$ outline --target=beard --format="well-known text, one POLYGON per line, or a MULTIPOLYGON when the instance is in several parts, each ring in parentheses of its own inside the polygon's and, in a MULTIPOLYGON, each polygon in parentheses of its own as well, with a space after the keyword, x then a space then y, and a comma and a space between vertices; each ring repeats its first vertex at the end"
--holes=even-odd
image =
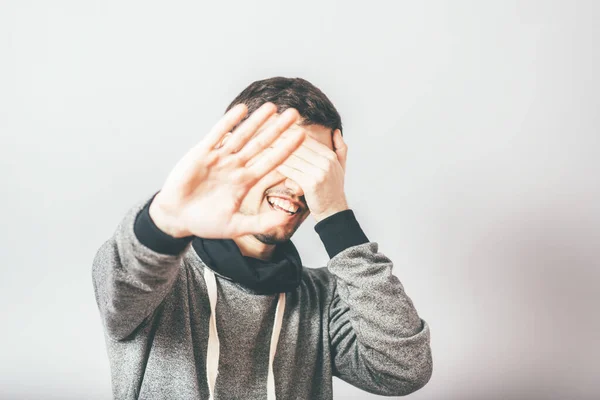
POLYGON ((259 241, 265 244, 270 245, 274 245, 285 242, 286 241, 290 239, 288 238, 282 238, 275 235, 269 234, 254 234, 253 236, 259 241))
POLYGON ((291 239, 291 238, 296 231, 300 225, 296 225, 294 228, 284 233, 262 233, 253 235, 256 239, 265 244, 271 245, 275 245, 281 243, 283 243, 291 239))

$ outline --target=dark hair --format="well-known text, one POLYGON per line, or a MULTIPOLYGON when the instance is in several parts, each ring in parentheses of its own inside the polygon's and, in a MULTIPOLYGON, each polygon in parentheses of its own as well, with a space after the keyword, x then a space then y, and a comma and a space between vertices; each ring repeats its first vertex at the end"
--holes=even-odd
POLYGON ((253 82, 236 97, 227 108, 226 112, 237 104, 244 103, 248 109, 247 117, 266 102, 273 102, 277 107, 277 112, 281 113, 288 108, 295 108, 299 113, 302 119, 301 124, 306 125, 316 124, 324 126, 333 130, 338 129, 342 130, 341 117, 332 103, 322 91, 306 80, 298 78, 274 77, 253 82))

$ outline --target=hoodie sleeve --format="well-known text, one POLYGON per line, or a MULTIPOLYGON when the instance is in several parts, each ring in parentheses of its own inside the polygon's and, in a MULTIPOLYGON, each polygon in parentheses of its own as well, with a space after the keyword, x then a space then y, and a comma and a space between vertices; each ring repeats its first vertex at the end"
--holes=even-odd
POLYGON ((425 321, 421 320, 398 278, 392 274, 393 262, 378 251, 378 243, 368 241, 350 209, 320 222, 315 226, 331 258, 327 266, 336 281, 335 289, 329 311, 329 335, 334 375, 355 386, 371 393, 390 396, 401 396, 416 391, 428 382, 432 373, 432 362, 429 327, 425 321))
POLYGON ((154 224, 149 214, 149 206, 155 195, 133 206, 126 214, 111 237, 98 250, 93 261, 92 278, 96 300, 104 327, 109 337, 115 340, 124 340, 149 318, 171 289, 178 275, 182 263, 183 256, 192 238, 174 238, 163 232, 154 224))

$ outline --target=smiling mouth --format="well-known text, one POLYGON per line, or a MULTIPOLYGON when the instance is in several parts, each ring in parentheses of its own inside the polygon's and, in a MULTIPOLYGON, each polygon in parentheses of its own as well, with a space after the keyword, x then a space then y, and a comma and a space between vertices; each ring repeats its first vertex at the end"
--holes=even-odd
POLYGON ((290 216, 295 215, 300 212, 301 208, 295 204, 287 200, 277 197, 267 197, 267 201, 271 208, 275 210, 283 212, 290 216))

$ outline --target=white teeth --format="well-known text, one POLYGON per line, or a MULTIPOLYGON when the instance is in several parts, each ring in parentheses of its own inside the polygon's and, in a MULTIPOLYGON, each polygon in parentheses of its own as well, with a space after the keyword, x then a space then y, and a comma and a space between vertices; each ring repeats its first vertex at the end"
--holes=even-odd
POLYGON ((266 199, 272 204, 278 206, 278 207, 288 211, 288 212, 295 213, 298 209, 298 207, 294 204, 287 200, 275 197, 271 197, 266 199))

